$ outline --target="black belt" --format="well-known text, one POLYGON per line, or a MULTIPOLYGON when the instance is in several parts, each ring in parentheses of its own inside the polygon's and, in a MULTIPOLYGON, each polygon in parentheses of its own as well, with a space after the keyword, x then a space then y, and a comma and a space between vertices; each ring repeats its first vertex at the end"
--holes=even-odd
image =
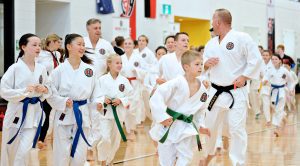
MULTIPOLYGON (((220 94, 223 94, 221 93, 225 92, 231 95, 232 99, 232 102, 229 108, 231 109, 233 107, 234 103, 234 98, 231 92, 229 91, 233 89, 234 89, 234 85, 226 86, 219 86, 213 83, 212 82, 212 87, 216 89, 217 91, 212 98, 209 104, 208 108, 209 112, 211 110, 213 106, 220 94)), ((248 85, 247 84, 247 83, 246 81, 244 86, 248 85)))

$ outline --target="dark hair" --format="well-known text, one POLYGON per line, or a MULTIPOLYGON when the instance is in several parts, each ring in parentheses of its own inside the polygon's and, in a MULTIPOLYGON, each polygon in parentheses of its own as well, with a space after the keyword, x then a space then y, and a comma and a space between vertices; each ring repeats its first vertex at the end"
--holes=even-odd
POLYGON ((175 36, 174 35, 170 35, 166 37, 165 40, 164 44, 166 44, 168 39, 171 38, 173 38, 175 41, 175 36))
POLYGON ((184 32, 179 32, 175 34, 175 41, 178 41, 178 39, 180 35, 184 35, 189 36, 188 33, 184 32))
MULTIPOLYGON (((68 43, 69 44, 77 38, 79 38, 77 37, 83 38, 81 35, 73 33, 74 34, 69 34, 65 36, 65 44, 64 42, 65 48, 65 58, 68 58, 69 56, 69 52, 67 48, 68 43)), ((90 59, 84 54, 82 58, 81 56, 81 60, 86 63, 88 64, 92 64, 94 62, 90 59)))
POLYGON ((258 48, 261 48, 259 49, 264 50, 263 46, 259 45, 258 44, 258 48))
POLYGON ((155 53, 159 52, 158 51, 158 50, 163 49, 164 49, 167 54, 167 49, 163 46, 158 46, 160 47, 156 48, 155 53))
POLYGON ((282 59, 279 54, 275 54, 271 55, 274 56, 278 58, 279 58, 280 61, 283 62, 282 59))
POLYGON ((133 41, 134 45, 134 46, 138 46, 138 41, 136 40, 133 41))
POLYGON ((24 50, 22 50, 22 46, 26 46, 27 45, 29 41, 28 39, 32 37, 38 37, 34 34, 29 33, 25 34, 22 36, 21 37, 19 40, 19 47, 20 51, 17 59, 18 62, 18 59, 22 57, 24 54, 24 50))
POLYGON ((197 50, 198 52, 202 52, 200 51, 206 48, 204 47, 206 46, 200 45, 197 50))
POLYGON ((115 38, 116 46, 120 46, 124 43, 125 39, 123 36, 118 36, 115 38))

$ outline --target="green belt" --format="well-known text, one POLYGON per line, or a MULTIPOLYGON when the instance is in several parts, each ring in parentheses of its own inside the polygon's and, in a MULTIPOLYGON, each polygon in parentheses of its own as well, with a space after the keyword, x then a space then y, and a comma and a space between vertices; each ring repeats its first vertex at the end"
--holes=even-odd
POLYGON ((193 121, 193 115, 187 116, 181 113, 174 111, 169 108, 167 108, 166 112, 173 118, 173 122, 171 124, 168 128, 167 132, 164 135, 159 141, 160 143, 164 143, 166 140, 168 136, 169 132, 170 129, 172 125, 175 121, 175 120, 179 120, 183 121, 187 123, 192 123, 193 126, 196 130, 198 134, 197 133, 196 137, 198 148, 199 151, 203 149, 202 148, 201 144, 198 130, 194 122, 193 121))
MULTIPOLYGON (((114 118, 118 128, 120 134, 123 141, 126 142, 127 140, 127 139, 124 132, 122 128, 122 126, 119 119, 116 109, 116 106, 111 105, 112 110, 113 112, 114 118)), ((104 108, 108 107, 107 106, 106 102, 105 104, 104 102, 104 108)))

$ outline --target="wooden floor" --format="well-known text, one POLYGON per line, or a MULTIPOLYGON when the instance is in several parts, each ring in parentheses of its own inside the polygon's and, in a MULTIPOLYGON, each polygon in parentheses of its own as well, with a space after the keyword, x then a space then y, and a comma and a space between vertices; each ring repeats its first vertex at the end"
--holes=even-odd
MULTIPOLYGON (((247 165, 252 166, 292 166, 300 165, 300 121, 299 117, 300 101, 300 96, 297 96, 297 112, 288 112, 288 122, 283 131, 283 135, 277 138, 273 135, 274 127, 266 127, 264 117, 260 115, 260 119, 256 120, 251 110, 248 111, 247 126, 248 138, 247 161, 247 165)), ((130 142, 122 143, 114 161, 114 165, 127 166, 154 166, 158 165, 158 158, 153 143, 148 134, 150 122, 147 122, 144 128, 139 128, 137 132, 137 140, 134 142, 130 142)), ((51 145, 49 142, 46 149, 39 152, 40 164, 43 166, 52 165, 52 156, 51 145)), ((210 165, 215 166, 231 165, 229 159, 227 152, 223 152, 221 156, 214 158, 210 165)), ((203 155, 199 152, 195 151, 195 154, 192 165, 197 165, 199 160, 203 155)), ((92 163, 88 163, 85 165, 95 165, 92 163)))

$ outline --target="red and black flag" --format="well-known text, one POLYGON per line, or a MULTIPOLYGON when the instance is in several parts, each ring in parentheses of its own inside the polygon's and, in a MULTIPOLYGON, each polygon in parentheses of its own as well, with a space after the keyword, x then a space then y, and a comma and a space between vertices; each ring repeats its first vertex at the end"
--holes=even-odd
POLYGON ((150 18, 155 18, 156 16, 156 0, 145 0, 145 17, 150 18))

